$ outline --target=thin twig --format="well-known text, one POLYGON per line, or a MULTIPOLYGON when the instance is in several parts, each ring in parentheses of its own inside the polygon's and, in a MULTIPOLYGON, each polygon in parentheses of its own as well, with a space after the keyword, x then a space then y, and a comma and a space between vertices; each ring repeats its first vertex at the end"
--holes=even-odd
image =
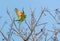
POLYGON ((47 25, 43 26, 43 27, 39 33, 36 33, 36 35, 39 35, 42 31, 43 33, 43 31, 46 26, 47 25))
POLYGON ((1 32, 2 35, 6 41, 9 41, 7 37, 4 35, 2 31, 1 32))
POLYGON ((58 21, 56 19, 49 10, 46 10, 54 19, 57 23, 58 21))
POLYGON ((37 26, 39 26, 47 24, 49 22, 44 22, 46 23, 37 24, 37 26))
POLYGON ((46 40, 48 41, 52 38, 53 34, 49 39, 46 40))
POLYGON ((39 40, 42 36, 43 34, 44 36, 45 29, 39 37, 38 37, 37 41, 39 41, 39 40))
POLYGON ((4 25, 3 23, 1 30, 0 28, 0 32, 6 41, 9 41, 7 37, 3 34, 2 30, 6 24, 7 22, 5 20, 4 25))
MULTIPOLYGON (((18 36, 22 36, 21 37, 24 41, 26 37, 25 37, 21 31, 16 32, 20 35, 18 36)), ((7 13, 9 17, 11 20, 12 22, 13 20, 13 19, 8 11, 8 10, 7 8, 7 13)), ((17 30, 18 30, 17 25, 16 27, 15 20, 13 23, 17 30)), ((14 31, 16 31, 15 28, 14 31)))
POLYGON ((41 13, 41 14, 36 22, 36 23, 33 28, 33 29, 27 38, 26 41, 28 41, 28 40, 32 34, 39 21, 42 16, 44 12, 43 10, 41 13))
MULTIPOLYGON (((13 19, 10 14, 7 8, 7 13, 9 17, 11 20, 12 22, 13 20, 13 19)), ((14 20, 14 25, 16 28, 17 29, 18 29, 15 23, 15 22, 14 20)))
POLYGON ((5 21, 2 26, 1 31, 7 23, 7 21, 5 21))
POLYGON ((30 30, 31 30, 30 26, 29 25, 26 20, 25 22, 30 30))
POLYGON ((11 41, 11 37, 13 33, 12 29, 13 25, 13 21, 12 21, 9 32, 8 33, 8 37, 9 41, 11 41))

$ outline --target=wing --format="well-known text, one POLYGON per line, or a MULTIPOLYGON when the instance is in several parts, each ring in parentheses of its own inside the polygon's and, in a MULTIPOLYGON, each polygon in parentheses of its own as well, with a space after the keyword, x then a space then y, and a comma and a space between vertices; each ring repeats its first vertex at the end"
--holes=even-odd
POLYGON ((15 7, 15 11, 19 19, 21 18, 20 14, 23 13, 21 11, 16 8, 15 7))

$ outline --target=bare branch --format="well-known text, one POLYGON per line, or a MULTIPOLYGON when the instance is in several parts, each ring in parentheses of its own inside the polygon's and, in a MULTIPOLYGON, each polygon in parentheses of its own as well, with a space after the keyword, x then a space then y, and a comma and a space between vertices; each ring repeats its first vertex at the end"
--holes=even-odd
POLYGON ((37 24, 37 26, 44 25, 48 23, 49 22, 44 22, 46 23, 37 24))
POLYGON ((7 37, 3 34, 2 30, 6 24, 7 22, 5 20, 4 25, 3 23, 1 30, 0 28, 0 32, 6 41, 9 41, 7 37))
POLYGON ((2 26, 1 31, 7 23, 7 21, 5 21, 2 26))
POLYGON ((10 26, 9 32, 8 33, 8 37, 9 41, 11 41, 11 37, 13 33, 12 29, 13 27, 13 20, 10 26))
POLYGON ((56 19, 49 10, 46 9, 47 12, 53 17, 56 22, 58 22, 56 19))
POLYGON ((37 41, 39 41, 40 38, 41 40, 42 35, 44 35, 45 30, 44 30, 41 35, 37 38, 37 41))
POLYGON ((53 34, 49 39, 46 40, 48 41, 52 38, 53 34))
POLYGON ((46 28, 46 25, 44 26, 43 27, 39 33, 36 33, 36 35, 39 35, 42 31, 43 33, 45 26, 46 28))
POLYGON ((32 8, 31 11, 32 12, 31 15, 31 26, 35 24, 34 23, 36 22, 35 16, 34 18, 34 14, 35 10, 32 11, 32 8))
POLYGON ((2 35, 6 41, 9 41, 7 37, 4 35, 2 31, 0 31, 2 35))
POLYGON ((11 22, 12 20, 15 27, 16 27, 17 31, 14 29, 13 30, 17 32, 19 35, 20 36, 21 36, 24 41, 26 37, 25 36, 21 31, 18 31, 18 29, 15 23, 15 19, 14 21, 13 19, 8 11, 8 8, 7 10, 7 15, 8 13, 10 20, 11 18, 11 22))
POLYGON ((41 13, 41 14, 38 19, 34 26, 35 27, 31 27, 33 28, 31 32, 27 38, 26 41, 28 41, 28 40, 32 34, 38 23, 44 12, 44 9, 41 13))
POLYGON ((30 30, 31 30, 30 26, 29 25, 26 20, 25 22, 30 30))
MULTIPOLYGON (((9 17, 11 20, 12 22, 13 20, 13 19, 10 14, 7 8, 7 13, 9 17)), ((18 29, 15 23, 15 19, 14 21, 14 25, 16 28, 17 29, 18 29)))

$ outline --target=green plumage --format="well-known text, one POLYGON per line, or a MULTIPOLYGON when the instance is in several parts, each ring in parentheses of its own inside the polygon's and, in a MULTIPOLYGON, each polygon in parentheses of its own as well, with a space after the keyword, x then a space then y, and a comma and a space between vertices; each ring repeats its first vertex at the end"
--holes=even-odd
POLYGON ((22 22, 26 19, 26 15, 25 15, 18 20, 21 22, 22 22))
POLYGON ((16 13, 18 16, 18 20, 15 21, 23 22, 26 18, 25 12, 24 11, 22 12, 16 8, 15 9, 16 13))

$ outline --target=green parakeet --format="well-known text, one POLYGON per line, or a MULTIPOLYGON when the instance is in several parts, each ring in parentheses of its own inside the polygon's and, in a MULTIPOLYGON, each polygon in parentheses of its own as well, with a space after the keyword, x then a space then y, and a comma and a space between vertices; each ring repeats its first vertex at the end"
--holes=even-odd
POLYGON ((15 7, 15 11, 18 16, 18 20, 15 21, 18 21, 23 22, 26 18, 26 16, 24 12, 23 10, 23 12, 19 10, 16 8, 15 7))

